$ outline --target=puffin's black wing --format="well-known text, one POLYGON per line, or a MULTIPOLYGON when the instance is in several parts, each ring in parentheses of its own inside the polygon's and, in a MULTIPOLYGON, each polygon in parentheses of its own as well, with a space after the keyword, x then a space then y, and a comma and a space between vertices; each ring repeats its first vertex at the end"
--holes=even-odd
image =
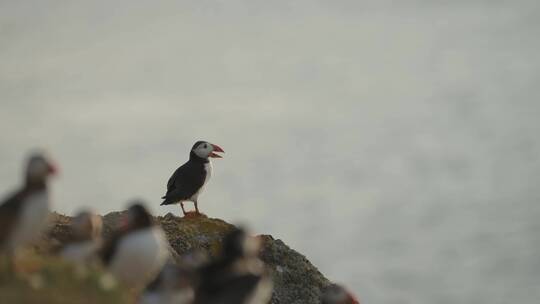
POLYGON ((229 304, 238 303, 245 303, 247 299, 255 290, 260 281, 261 277, 255 275, 249 274, 245 274, 247 275, 240 276, 233 279, 227 284, 227 292, 224 293, 220 299, 225 301, 222 303, 231 303, 229 304))
POLYGON ((254 292, 262 277, 252 274, 246 274, 223 278, 213 278, 214 282, 207 282, 203 283, 196 294, 195 304, 201 304, 221 303, 226 304, 240 304, 245 302, 248 297, 254 292))
POLYGON ((190 199, 203 185, 207 174, 203 163, 189 161, 177 169, 170 178, 167 185, 167 193, 162 198, 165 200, 160 205, 165 205, 177 203, 178 201, 190 199))
POLYGON ((101 260, 104 265, 109 265, 113 258, 115 254, 119 244, 122 238, 125 234, 124 232, 119 232, 117 231, 106 241, 102 247, 99 252, 99 256, 101 260))
POLYGON ((24 191, 18 191, 10 196, 1 203, 0 208, 0 249, 8 239, 11 232, 16 224, 25 196, 26 196, 24 191))

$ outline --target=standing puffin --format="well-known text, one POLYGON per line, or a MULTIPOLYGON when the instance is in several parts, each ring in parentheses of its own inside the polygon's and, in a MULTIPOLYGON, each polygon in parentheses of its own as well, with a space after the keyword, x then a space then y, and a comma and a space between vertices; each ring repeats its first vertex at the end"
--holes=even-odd
POLYGON ((27 163, 23 187, 6 199, 0 205, 0 252, 5 252, 9 254, 14 254, 16 250, 30 244, 38 238, 40 234, 46 227, 50 209, 47 182, 50 176, 56 172, 55 166, 42 153, 37 153, 30 156, 27 163))
POLYGON ((167 193, 161 198, 165 200, 160 205, 167 205, 180 203, 184 216, 186 213, 183 203, 185 201, 193 201, 196 214, 199 214, 198 203, 198 197, 211 177, 212 173, 212 164, 209 158, 222 158, 217 152, 225 152, 222 148, 217 145, 204 141, 197 141, 193 146, 190 152, 189 160, 183 165, 176 170, 170 178, 167 184, 167 193))
POLYGON ((163 231, 159 225, 155 225, 151 216, 141 203, 136 202, 129 207, 124 217, 121 226, 104 245, 100 253, 101 260, 111 274, 119 281, 126 286, 134 288, 142 288, 156 277, 163 266, 169 257, 169 246, 167 240, 163 231))

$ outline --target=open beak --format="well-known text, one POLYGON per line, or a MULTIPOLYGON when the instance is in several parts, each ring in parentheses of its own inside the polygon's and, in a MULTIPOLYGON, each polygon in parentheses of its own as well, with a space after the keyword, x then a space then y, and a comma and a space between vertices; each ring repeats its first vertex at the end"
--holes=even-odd
POLYGON ((221 147, 217 146, 219 145, 211 144, 213 148, 213 150, 209 155, 209 157, 214 158, 222 158, 222 156, 218 154, 214 153, 215 152, 220 152, 224 153, 224 151, 221 147))

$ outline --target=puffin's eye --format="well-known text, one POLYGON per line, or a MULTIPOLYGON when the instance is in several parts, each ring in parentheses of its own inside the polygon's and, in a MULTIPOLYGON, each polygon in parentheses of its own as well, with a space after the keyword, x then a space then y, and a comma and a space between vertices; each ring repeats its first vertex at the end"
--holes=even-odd
POLYGON ((207 146, 206 143, 203 148, 205 148, 206 150, 207 146))

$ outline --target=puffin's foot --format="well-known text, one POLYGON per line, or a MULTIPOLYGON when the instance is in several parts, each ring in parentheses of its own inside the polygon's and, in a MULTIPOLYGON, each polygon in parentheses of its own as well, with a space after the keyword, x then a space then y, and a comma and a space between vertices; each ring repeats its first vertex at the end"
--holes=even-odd
POLYGON ((208 217, 204 214, 196 211, 189 211, 184 214, 184 218, 191 218, 204 217, 208 217))

